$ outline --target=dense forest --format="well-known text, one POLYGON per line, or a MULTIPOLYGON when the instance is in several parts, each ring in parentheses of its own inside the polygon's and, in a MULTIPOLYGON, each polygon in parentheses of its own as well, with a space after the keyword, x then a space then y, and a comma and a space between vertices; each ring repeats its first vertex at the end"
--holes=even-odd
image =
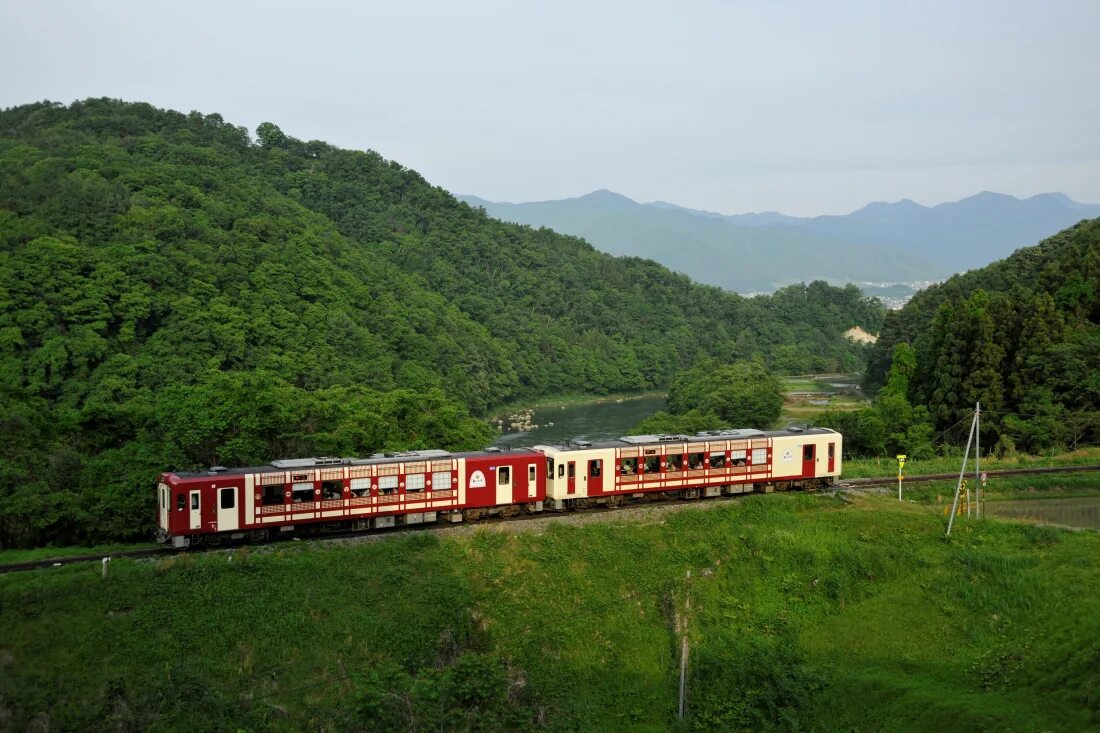
POLYGON ((260 462, 302 454, 363 454, 386 448, 480 447, 491 435, 482 418, 492 406, 511 400, 568 391, 596 393, 662 388, 680 371, 707 359, 755 359, 780 372, 858 368, 867 352, 840 337, 853 324, 877 332, 884 311, 856 290, 811 283, 752 300, 696 284, 650 261, 612 258, 574 237, 497 222, 379 154, 299 141, 266 122, 252 135, 215 114, 181 113, 109 100, 89 100, 66 106, 43 102, 0 111, 0 442, 0 546, 138 537, 151 527, 153 479, 159 470, 260 462))
POLYGON ((855 413, 828 415, 826 422, 846 432, 847 446, 860 453, 889 454, 896 451, 919 455, 932 451, 936 443, 966 441, 966 426, 976 402, 980 401, 984 415, 981 444, 999 452, 1037 451, 1097 442, 1100 434, 1100 219, 1084 222, 984 268, 959 275, 919 293, 900 311, 888 313, 881 337, 872 350, 865 382, 867 394, 877 394, 873 408, 855 413))

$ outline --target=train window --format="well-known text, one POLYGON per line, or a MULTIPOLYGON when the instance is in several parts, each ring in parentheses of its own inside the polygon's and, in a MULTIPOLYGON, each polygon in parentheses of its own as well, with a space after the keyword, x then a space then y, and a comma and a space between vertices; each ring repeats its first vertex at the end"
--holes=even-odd
POLYGON ((192 492, 191 497, 191 510, 198 510, 200 501, 198 492, 192 492))
POLYGON ((726 467, 726 457, 724 453, 712 453, 710 457, 710 468, 715 469, 720 469, 726 467))
POLYGON ((828 446, 828 457, 831 459, 835 457, 835 444, 831 443, 828 446))
POLYGON ((807 461, 814 459, 814 445, 810 444, 803 447, 803 460, 807 461))
POLYGON ((704 453, 692 453, 688 455, 689 470, 700 470, 704 468, 704 453))
POLYGON ((342 498, 343 490, 342 481, 337 480, 333 481, 322 481, 321 485, 322 493, 322 498, 326 500, 337 500, 342 498))
POLYGON ((294 503, 310 502, 313 501, 313 492, 314 490, 312 482, 300 482, 292 484, 292 499, 294 503))
POLYGON ((185 497, 182 493, 177 495, 177 511, 183 511, 185 507, 185 497))
POLYGON ((547 479, 551 481, 554 477, 554 470, 555 462, 552 457, 547 459, 547 479))
POLYGON ((370 478, 355 478, 350 480, 350 488, 353 495, 357 497, 362 497, 369 494, 370 486, 370 478))
POLYGON ((451 489, 452 481, 451 473, 448 471, 444 471, 440 472, 436 472, 432 474, 432 487, 434 491, 448 491, 451 489))
POLYGON ((558 472, 557 474, 558 478, 563 478, 564 476, 565 465, 563 464, 559 464, 558 468, 558 472))
POLYGON ((498 468, 497 473, 497 482, 498 486, 506 486, 510 485, 510 467, 503 466, 498 468))
POLYGON ((568 479, 575 479, 575 462, 569 462, 568 467, 568 479))
POLYGON ((751 457, 753 465, 765 465, 767 462, 767 448, 759 448, 753 449, 751 457))
POLYGON ((283 504, 283 485, 280 484, 264 485, 262 497, 262 504, 266 505, 283 504))
POLYGON ((623 475, 627 475, 636 473, 638 466, 638 462, 637 458, 623 458, 621 465, 621 472, 623 475))
POLYGON ((679 454, 674 455, 669 455, 667 458, 667 471, 672 472, 678 472, 682 471, 683 463, 683 456, 679 454))
POLYGON ((233 509, 235 506, 235 489, 231 488, 224 488, 220 490, 220 509, 233 509))
POLYGON ((529 484, 534 484, 536 481, 536 467, 533 465, 529 465, 529 473, 528 480, 529 484))
POLYGON ((735 450, 731 452, 731 464, 734 466, 744 466, 747 462, 747 451, 743 450, 735 450))
POLYGON ((589 476, 594 478, 602 476, 602 460, 598 459, 589 461, 589 476))
POLYGON ((379 490, 385 495, 392 494, 398 487, 398 476, 384 476, 379 478, 379 490))
POLYGON ((645 458, 644 467, 645 473, 655 473, 659 472, 661 457, 657 455, 652 455, 645 458))
POLYGON ((411 474, 406 476, 406 492, 422 492, 425 487, 425 475, 421 473, 419 474, 411 474))

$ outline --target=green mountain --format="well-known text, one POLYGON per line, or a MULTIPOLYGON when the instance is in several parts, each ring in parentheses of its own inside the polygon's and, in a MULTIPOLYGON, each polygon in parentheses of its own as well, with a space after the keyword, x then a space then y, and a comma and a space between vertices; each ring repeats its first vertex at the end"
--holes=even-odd
POLYGON ((648 260, 611 258, 578 239, 496 221, 374 152, 351 151, 288 137, 270 122, 257 127, 257 139, 216 115, 186 114, 108 100, 90 100, 67 106, 40 102, 0 113, 0 546, 140 536, 152 517, 150 483, 160 469, 250 463, 303 454, 348 455, 402 447, 473 447, 486 444, 491 433, 476 416, 505 401, 553 393, 652 389, 703 358, 759 358, 778 370, 849 369, 863 362, 864 351, 840 337, 853 324, 877 332, 883 309, 853 289, 795 285, 769 298, 748 299, 697 284, 648 260))
POLYGON ((865 388, 872 395, 885 381, 898 345, 909 344, 915 352, 915 365, 905 369, 906 395, 912 404, 927 407, 937 431, 950 430, 967 421, 976 401, 980 401, 986 414, 982 436, 983 445, 1041 450, 1054 446, 1072 446, 1100 439, 1100 219, 1088 220, 984 268, 956 276, 915 296, 902 310, 888 314, 883 331, 870 356, 865 388))
POLYGON ((856 242, 767 217, 744 223, 720 215, 682 208, 663 203, 641 204, 621 195, 603 189, 577 198, 517 204, 496 203, 468 195, 460 198, 503 221, 549 227, 557 231, 583 237, 601 250, 616 255, 647 257, 699 281, 742 293, 768 292, 792 283, 819 279, 835 283, 923 282, 939 279, 951 271, 946 267, 931 262, 917 254, 879 246, 871 242, 856 242))

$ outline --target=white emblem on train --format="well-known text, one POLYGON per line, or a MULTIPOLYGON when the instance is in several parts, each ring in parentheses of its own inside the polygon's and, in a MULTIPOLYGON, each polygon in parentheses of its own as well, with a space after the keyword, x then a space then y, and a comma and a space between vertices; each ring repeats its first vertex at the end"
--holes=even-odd
POLYGON ((470 475, 469 488, 485 488, 487 484, 485 476, 481 470, 476 470, 470 475))

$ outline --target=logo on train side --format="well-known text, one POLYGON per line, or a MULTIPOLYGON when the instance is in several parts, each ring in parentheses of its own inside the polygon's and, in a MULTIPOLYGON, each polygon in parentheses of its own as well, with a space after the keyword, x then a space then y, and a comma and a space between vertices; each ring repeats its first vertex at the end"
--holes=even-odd
POLYGON ((781 458, 782 462, 788 463, 793 461, 793 455, 791 450, 787 449, 783 454, 781 458))
POLYGON ((470 477, 469 484, 469 488, 485 488, 487 484, 485 476, 483 472, 479 470, 475 470, 470 477))

